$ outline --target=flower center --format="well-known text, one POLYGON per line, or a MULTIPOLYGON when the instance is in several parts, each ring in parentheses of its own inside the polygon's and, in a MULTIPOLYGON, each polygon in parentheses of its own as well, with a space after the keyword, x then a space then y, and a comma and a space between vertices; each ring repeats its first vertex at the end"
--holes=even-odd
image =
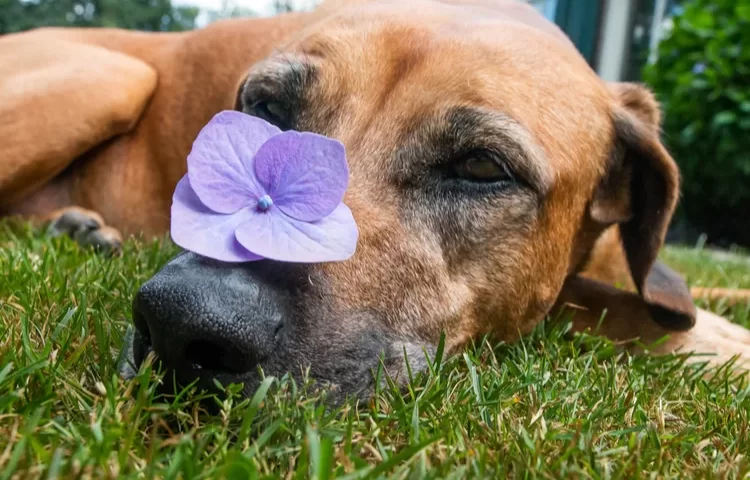
POLYGON ((273 200, 270 196, 266 194, 259 198, 258 201, 257 207, 260 211, 264 212, 268 210, 273 204, 273 200))

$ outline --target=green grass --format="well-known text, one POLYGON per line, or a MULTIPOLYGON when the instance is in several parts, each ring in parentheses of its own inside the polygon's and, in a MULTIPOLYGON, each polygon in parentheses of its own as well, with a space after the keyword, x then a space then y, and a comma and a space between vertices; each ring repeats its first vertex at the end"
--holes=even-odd
MULTIPOLYGON (((632 357, 619 353, 604 339, 586 335, 567 337, 564 326, 542 325, 519 345, 491 347, 483 344, 432 365, 432 372, 415 380, 404 395, 385 388, 367 405, 348 404, 332 410, 289 378, 267 379, 254 398, 244 400, 229 392, 227 400, 209 399, 220 407, 213 415, 203 411, 198 393, 159 398, 154 392, 160 376, 146 365, 132 382, 119 379, 115 366, 136 289, 176 252, 170 244, 127 242, 123 256, 109 260, 80 250, 67 239, 48 240, 24 227, 0 226, 0 478, 146 477, 179 478, 369 478, 566 477, 571 478, 710 477, 747 478, 750 467, 750 385, 721 374, 707 381, 699 368, 686 366, 684 357, 632 357)), ((721 258, 693 249, 669 249, 663 258, 689 276, 694 284, 750 287, 746 258, 721 258)), ((748 325, 748 304, 732 308, 712 304, 712 308, 748 325)))

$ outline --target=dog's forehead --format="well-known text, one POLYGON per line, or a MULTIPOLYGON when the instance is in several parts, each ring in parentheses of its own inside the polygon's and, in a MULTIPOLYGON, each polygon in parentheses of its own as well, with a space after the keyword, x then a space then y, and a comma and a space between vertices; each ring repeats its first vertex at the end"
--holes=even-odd
POLYGON ((433 117, 456 107, 473 107, 500 112, 515 120, 528 130, 547 155, 555 170, 579 170, 580 162, 592 158, 603 159, 609 146, 610 120, 610 97, 603 83, 570 44, 559 36, 509 16, 471 7, 424 2, 430 6, 418 16, 413 15, 413 5, 404 6, 393 3, 375 3, 346 10, 310 28, 296 46, 308 56, 321 58, 319 73, 321 88, 329 92, 329 101, 346 110, 345 133, 374 140, 385 146, 397 140, 381 137, 403 131, 407 124, 433 117), (377 129, 378 139, 353 130, 364 125, 377 129))

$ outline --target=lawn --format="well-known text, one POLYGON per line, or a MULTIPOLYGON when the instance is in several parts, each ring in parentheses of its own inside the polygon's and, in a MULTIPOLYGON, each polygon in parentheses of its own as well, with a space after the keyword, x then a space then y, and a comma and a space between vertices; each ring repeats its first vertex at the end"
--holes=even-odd
MULTIPOLYGON (((154 395, 159 374, 146 365, 132 381, 125 382, 116 375, 117 356, 131 311, 131 299, 136 289, 177 251, 169 242, 127 242, 122 257, 108 259, 80 250, 67 239, 49 240, 23 226, 0 225, 0 478, 144 477, 181 478, 369 478, 566 477, 571 478, 710 477, 747 478, 750 474, 750 387, 746 381, 729 380, 721 373, 707 381, 699 368, 685 366, 685 357, 637 358, 617 353, 609 342, 589 335, 565 336, 565 322, 554 328, 543 325, 520 344, 492 348, 483 343, 456 357, 433 363, 431 373, 416 379, 404 395, 385 388, 367 405, 352 403, 332 409, 287 378, 267 378, 253 399, 240 399, 230 391, 226 399, 205 399, 219 407, 211 415, 201 408, 201 395, 191 391, 167 398, 154 395)), ((662 256, 697 285, 750 287, 750 259, 739 255, 714 255, 704 250, 670 248, 662 256)), ((750 324, 750 304, 726 308, 720 302, 709 307, 745 325, 750 324)))

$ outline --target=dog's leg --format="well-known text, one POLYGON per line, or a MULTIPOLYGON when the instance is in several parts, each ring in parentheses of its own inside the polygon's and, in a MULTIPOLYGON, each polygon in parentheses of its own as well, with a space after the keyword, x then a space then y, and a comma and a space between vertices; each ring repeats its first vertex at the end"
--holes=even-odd
MULTIPOLYGON (((672 333, 667 341, 653 346, 648 351, 655 354, 662 354, 676 352, 693 352, 697 354, 707 354, 694 357, 694 361, 706 361, 715 366, 721 365, 731 360, 735 360, 735 365, 750 372, 750 331, 719 316, 699 308, 695 326, 686 332, 672 333)), ((657 335, 661 333, 663 337, 670 332, 653 332, 657 335)))
POLYGON ((0 210, 13 211, 16 205, 40 190, 83 154, 110 138, 129 131, 136 125, 157 84, 157 74, 150 66, 139 60, 95 46, 62 40, 55 31, 37 30, 0 37, 0 137, 3 143, 0 147, 0 210))
POLYGON ((694 299, 708 301, 722 301, 724 306, 732 306, 746 302, 750 302, 750 290, 748 289, 720 288, 716 287, 692 287, 690 291, 694 299))
POLYGON ((735 366, 740 367, 737 372, 750 371, 750 331, 708 311, 698 309, 695 325, 689 330, 680 332, 670 331, 654 322, 648 306, 639 295, 618 289, 592 279, 575 276, 567 280, 559 299, 556 311, 563 308, 573 315, 573 330, 577 332, 589 331, 606 337, 627 347, 633 352, 655 354, 692 353, 691 362, 707 362, 713 366, 718 366, 736 358, 735 366))
MULTIPOLYGON (((642 297, 636 294, 617 230, 611 229, 599 238, 584 271, 567 279, 559 296, 554 314, 564 308, 573 315, 573 329, 578 332, 589 331, 604 336, 629 347, 631 351, 664 354, 675 352, 693 352, 700 355, 693 356, 691 361, 706 361, 715 366, 725 363, 734 356, 738 356, 736 365, 750 371, 750 331, 708 311, 697 309, 695 325, 687 331, 674 331, 660 325, 653 319, 654 311, 642 297)), ((692 288, 688 294, 695 299, 721 299, 729 305, 750 300, 750 292, 745 290, 692 288)), ((657 267, 661 272, 669 267, 660 263, 657 267)))

